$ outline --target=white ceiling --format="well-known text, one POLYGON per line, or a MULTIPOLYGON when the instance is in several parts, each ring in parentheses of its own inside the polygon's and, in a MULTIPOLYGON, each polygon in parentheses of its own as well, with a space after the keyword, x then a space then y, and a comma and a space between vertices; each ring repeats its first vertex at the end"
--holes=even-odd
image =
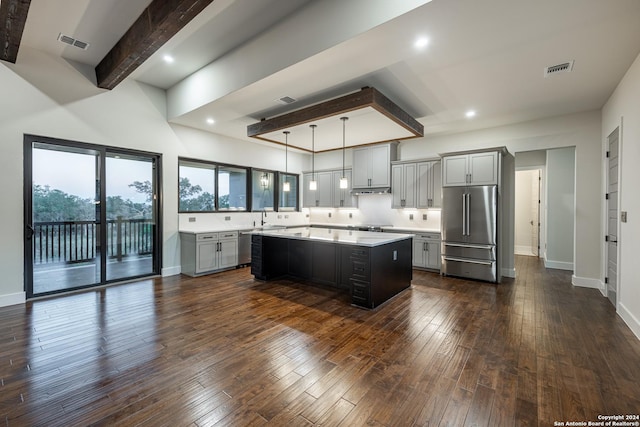
MULTIPOLYGON (((229 92, 170 121, 242 139, 254 140, 246 136, 246 126, 262 118, 268 118, 369 86, 375 87, 425 125, 425 135, 447 132, 458 132, 601 108, 640 51, 640 0, 541 0, 528 2, 508 0, 433 0, 407 13, 306 57, 292 59, 284 68, 229 92), (575 60, 573 71, 544 78, 544 67, 575 60), (421 50, 413 48, 417 36, 428 36, 430 44, 421 50), (296 103, 284 106, 274 101, 286 95, 298 99, 296 103), (464 113, 471 109, 477 111, 476 117, 467 120, 464 113), (206 124, 205 117, 215 118, 216 124, 206 124)), ((161 88, 170 89, 196 71, 244 47, 249 55, 248 43, 261 37, 270 29, 323 0, 216 0, 129 77, 161 88), (174 64, 167 64, 161 59, 167 52, 176 58, 174 64)), ((32 0, 22 43, 74 61, 95 66, 148 4, 150 0, 32 0), (86 52, 67 46, 55 40, 60 32, 92 44, 86 52)), ((353 0, 334 2, 354 19, 372 11, 348 9, 353 0)), ((334 138, 326 148, 342 146, 341 138, 334 138)), ((305 27, 296 26, 290 37, 296 38, 305 27)), ((327 36, 337 30, 327 21, 327 36)), ((322 18, 307 14, 309 20, 322 18)))

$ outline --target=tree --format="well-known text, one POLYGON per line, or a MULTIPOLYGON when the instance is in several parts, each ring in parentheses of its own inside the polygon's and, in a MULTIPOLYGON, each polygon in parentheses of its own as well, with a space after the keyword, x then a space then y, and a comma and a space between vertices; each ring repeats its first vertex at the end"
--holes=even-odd
POLYGON ((142 182, 140 181, 135 181, 127 186, 134 188, 138 193, 145 194, 147 197, 147 202, 151 202, 152 198, 153 191, 153 187, 150 181, 146 180, 142 182))
POLYGON ((181 177, 179 183, 179 211, 213 211, 215 206, 214 194, 202 191, 202 187, 199 185, 192 185, 187 177, 181 177))

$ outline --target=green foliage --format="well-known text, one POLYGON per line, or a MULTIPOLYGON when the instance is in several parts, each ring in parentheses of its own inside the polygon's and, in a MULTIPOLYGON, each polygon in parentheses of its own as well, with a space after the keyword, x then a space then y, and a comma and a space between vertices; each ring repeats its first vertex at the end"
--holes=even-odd
MULTIPOLYGON (((183 212, 192 211, 190 212, 205 211, 214 211, 215 205, 214 195, 208 192, 203 192, 202 187, 198 185, 192 185, 187 177, 181 177, 179 181, 179 210, 183 212)), ((227 198, 227 207, 228 205, 228 196, 227 198)))
MULTIPOLYGON (((69 194, 57 189, 52 189, 48 186, 34 185, 33 192, 33 208, 34 222, 88 221, 92 221, 99 217, 99 205, 91 199, 85 199, 69 194)), ((130 200, 123 200, 121 196, 107 197, 107 219, 115 219, 119 216, 131 219, 138 219, 151 218, 152 209, 150 203, 137 203, 130 200)))

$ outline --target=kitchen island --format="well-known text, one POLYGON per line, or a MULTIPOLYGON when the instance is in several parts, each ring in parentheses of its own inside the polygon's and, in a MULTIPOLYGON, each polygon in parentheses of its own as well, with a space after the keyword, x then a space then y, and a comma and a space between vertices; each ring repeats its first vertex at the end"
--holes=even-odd
POLYGON ((410 286, 412 277, 412 234, 405 234, 302 227, 285 229, 256 231, 252 235, 252 257, 251 272, 256 279, 267 280, 287 276, 342 289, 350 293, 352 304, 360 307, 371 308, 376 307, 410 286))

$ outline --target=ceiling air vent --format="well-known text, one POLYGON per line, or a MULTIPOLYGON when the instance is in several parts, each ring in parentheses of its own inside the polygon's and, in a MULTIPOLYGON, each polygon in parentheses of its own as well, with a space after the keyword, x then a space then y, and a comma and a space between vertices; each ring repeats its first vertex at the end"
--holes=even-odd
POLYGON ((79 48, 83 50, 87 50, 89 48, 90 44, 86 42, 81 41, 69 36, 59 33, 58 40, 63 43, 79 48))
POLYGON ((293 98, 288 96, 284 96, 284 97, 278 99, 277 102, 278 102, 285 105, 290 104, 296 102, 296 99, 293 98))
POLYGON ((544 77, 547 77, 551 75, 562 73, 571 72, 573 68, 574 62, 573 60, 568 62, 552 66, 546 67, 544 70, 544 77))

